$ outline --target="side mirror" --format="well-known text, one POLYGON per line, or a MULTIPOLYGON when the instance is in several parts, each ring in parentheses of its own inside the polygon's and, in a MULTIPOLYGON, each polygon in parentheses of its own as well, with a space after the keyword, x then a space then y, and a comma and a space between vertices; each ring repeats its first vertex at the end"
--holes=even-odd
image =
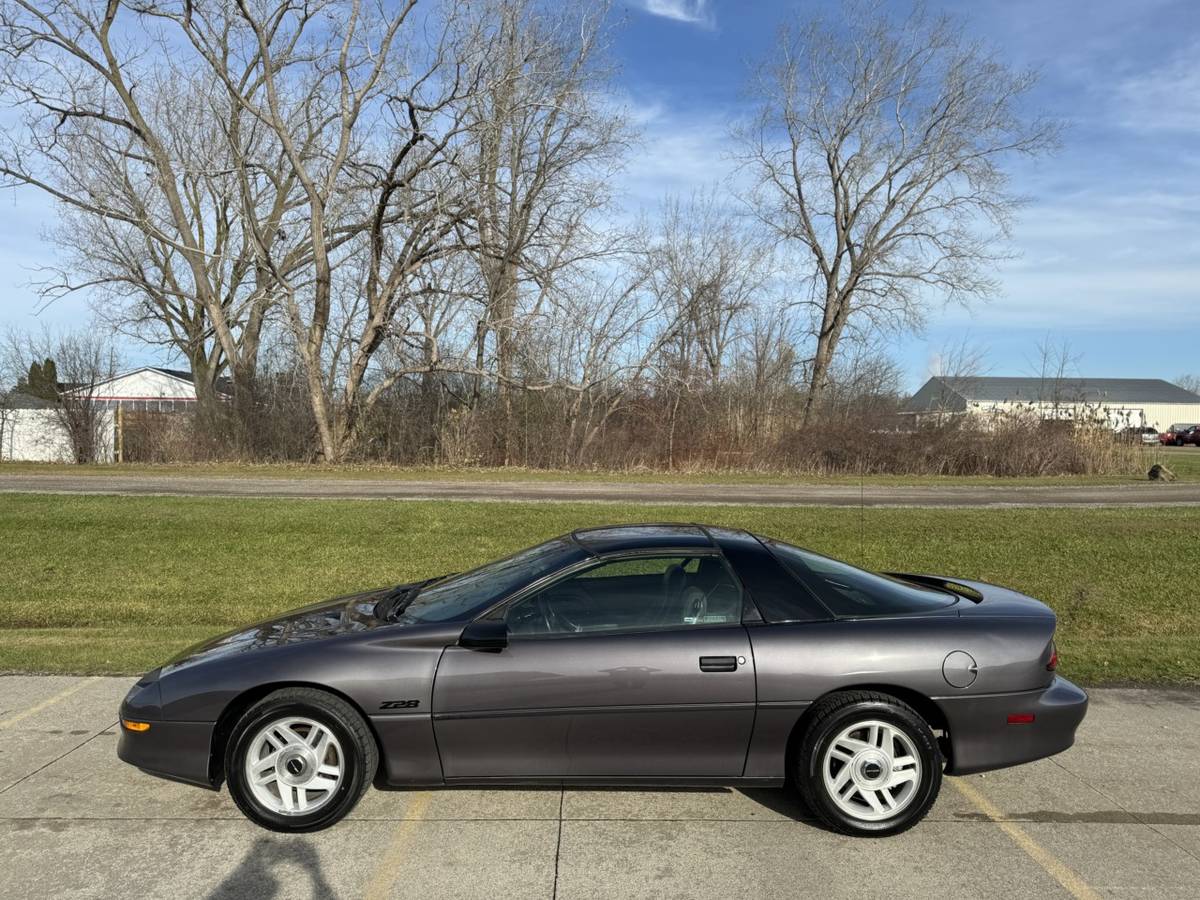
POLYGON ((459 646, 469 649, 487 652, 499 652, 508 646, 508 625, 502 621, 476 621, 469 624, 462 633, 458 642, 459 646))

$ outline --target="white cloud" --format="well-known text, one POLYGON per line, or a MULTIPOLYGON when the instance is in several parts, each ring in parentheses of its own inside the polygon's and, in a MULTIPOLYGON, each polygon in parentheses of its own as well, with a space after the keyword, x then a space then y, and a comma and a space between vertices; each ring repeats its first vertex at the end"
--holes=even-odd
POLYGON ((675 21, 699 25, 710 28, 715 26, 715 14, 711 8, 709 0, 642 0, 642 8, 649 14, 675 21))
POLYGON ((1127 77, 1117 85, 1116 92, 1120 110, 1121 125, 1138 130, 1189 132, 1200 132, 1200 67, 1195 64, 1200 55, 1200 41, 1176 54, 1158 67, 1127 77))
POLYGON ((1120 260, 1107 264, 1093 260, 1078 267, 1054 267, 1026 272, 1005 272, 1002 296, 990 302, 973 304, 969 310, 950 305, 942 315, 931 315, 931 320, 944 327, 969 326, 984 335, 994 328, 1020 328, 1053 329, 1069 334, 1090 331, 1134 331, 1153 328, 1191 330, 1200 325, 1200 304, 1195 303, 1196 270, 1185 266, 1172 268, 1150 265, 1122 265, 1120 260))
POLYGON ((652 211, 668 193, 683 196, 729 178, 736 167, 729 157, 732 145, 729 135, 728 118, 722 109, 684 110, 673 108, 655 99, 641 97, 627 102, 623 107, 625 114, 640 129, 640 140, 630 153, 620 184, 626 202, 632 210, 652 211))

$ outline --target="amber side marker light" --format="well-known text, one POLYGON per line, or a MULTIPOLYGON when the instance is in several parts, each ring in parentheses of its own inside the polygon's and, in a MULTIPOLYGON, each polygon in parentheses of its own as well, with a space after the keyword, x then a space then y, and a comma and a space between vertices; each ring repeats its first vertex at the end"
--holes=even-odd
POLYGON ((150 729, 150 723, 122 720, 122 724, 125 729, 135 732, 144 732, 150 729))
POLYGON ((1035 722, 1035 715, 1031 713, 1022 713, 1018 714, 1010 714, 1007 718, 1007 723, 1011 725, 1016 724, 1029 724, 1035 722))

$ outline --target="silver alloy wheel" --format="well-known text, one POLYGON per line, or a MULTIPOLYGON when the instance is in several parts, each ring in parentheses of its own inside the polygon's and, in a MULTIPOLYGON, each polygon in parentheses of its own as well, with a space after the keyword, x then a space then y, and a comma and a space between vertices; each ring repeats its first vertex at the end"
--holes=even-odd
POLYGON ((857 722, 842 730, 829 745, 822 761, 822 775, 827 792, 836 806, 850 816, 863 821, 879 821, 895 816, 911 804, 921 783, 922 775, 921 761, 912 738, 900 728, 890 723, 874 719, 857 722))
POLYGON ((345 767, 342 748, 335 735, 324 725, 309 718, 292 716, 274 720, 261 728, 247 746, 244 765, 246 782, 255 800, 270 811, 284 815, 306 815, 318 810, 331 800, 342 781, 345 767))

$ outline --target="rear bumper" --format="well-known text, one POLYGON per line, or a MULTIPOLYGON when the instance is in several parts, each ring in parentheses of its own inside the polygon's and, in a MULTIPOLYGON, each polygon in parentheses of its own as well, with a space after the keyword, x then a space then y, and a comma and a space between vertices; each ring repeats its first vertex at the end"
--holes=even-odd
POLYGON ((210 749, 214 723, 155 721, 136 716, 128 716, 124 704, 121 711, 122 722, 117 754, 120 759, 152 775, 212 789, 216 789, 209 772, 210 749), (142 732, 133 732, 124 727, 123 722, 126 718, 149 723, 149 729, 142 732))
POLYGON ((963 775, 1012 766, 1051 756, 1067 749, 1073 744, 1076 730, 1086 714, 1088 698, 1086 693, 1068 680, 1056 676, 1047 688, 1039 691, 971 697, 940 698, 936 701, 946 717, 949 728, 951 749, 947 775, 963 775), (1009 715, 1033 715, 1033 721, 1023 724, 1009 724, 1009 715))

